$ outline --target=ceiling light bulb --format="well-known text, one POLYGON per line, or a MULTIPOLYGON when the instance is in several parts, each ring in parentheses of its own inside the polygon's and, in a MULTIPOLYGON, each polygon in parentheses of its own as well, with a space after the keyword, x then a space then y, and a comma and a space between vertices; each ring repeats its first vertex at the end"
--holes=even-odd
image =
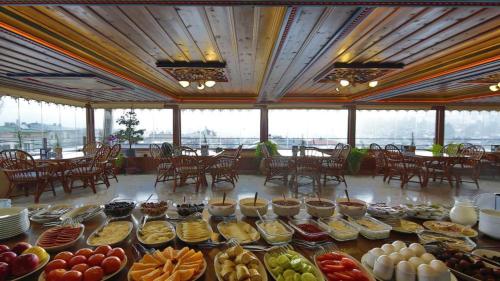
POLYGON ((372 88, 377 86, 378 85, 378 81, 370 81, 368 85, 370 86, 368 87, 372 87, 372 88))
POLYGON ((212 80, 209 80, 205 82, 205 86, 209 88, 213 87, 214 85, 215 87, 216 82, 212 80))
POLYGON ((205 85, 201 83, 199 83, 197 87, 198 90, 203 90, 205 87, 205 85))
POLYGON ((351 83, 347 80, 343 79, 341 80, 340 81, 340 85, 344 87, 349 85, 351 83))
POLYGON ((179 81, 179 83, 183 88, 184 86, 184 88, 189 86, 190 84, 190 82, 189 81, 181 80, 183 81, 179 81))
POLYGON ((492 85, 488 88, 492 91, 495 92, 499 90, 499 87, 496 85, 492 85))

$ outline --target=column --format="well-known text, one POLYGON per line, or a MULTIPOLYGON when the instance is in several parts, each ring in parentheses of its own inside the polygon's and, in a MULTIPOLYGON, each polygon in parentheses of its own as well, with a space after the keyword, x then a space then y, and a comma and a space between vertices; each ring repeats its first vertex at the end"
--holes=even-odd
POLYGON ((347 106, 348 112, 348 126, 347 131, 348 129, 347 138, 347 143, 352 146, 350 147, 355 147, 356 143, 356 106, 354 105, 349 105, 351 106, 347 106))
POLYGON ((106 109, 104 110, 103 137, 102 135, 103 140, 106 140, 113 132, 112 133, 113 124, 113 120, 112 109, 106 109))
POLYGON ((435 129, 435 138, 434 143, 437 144, 444 145, 445 122, 445 107, 443 106, 437 106, 432 109, 436 110, 435 129))
POLYGON ((269 133, 268 122, 268 107, 266 106, 262 106, 260 109, 260 142, 263 142, 268 140, 269 133))
POLYGON ((176 146, 181 146, 181 111, 178 105, 177 105, 173 107, 173 145, 176 146))
POLYGON ((94 143, 95 141, 95 131, 94 114, 94 110, 90 104, 86 104, 85 109, 86 107, 86 139, 87 143, 94 143))

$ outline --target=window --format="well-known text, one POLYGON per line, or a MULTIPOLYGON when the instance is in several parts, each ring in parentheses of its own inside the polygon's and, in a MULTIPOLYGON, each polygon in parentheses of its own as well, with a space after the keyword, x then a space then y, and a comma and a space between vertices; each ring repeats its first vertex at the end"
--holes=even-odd
MULTIPOLYGON (((156 143, 160 144, 164 142, 172 143, 172 127, 173 123, 172 118, 173 118, 171 109, 134 109, 136 116, 139 121, 139 125, 135 129, 144 129, 143 140, 133 147, 148 147, 152 143, 156 143)), ((126 112, 131 110, 129 109, 114 109, 110 117, 112 120, 111 131, 114 135, 118 130, 126 128, 124 126, 120 125, 115 122, 126 112)), ((105 112, 105 117, 102 122, 106 122, 106 118, 107 114, 105 112)))
POLYGON ((269 111, 269 139, 277 143, 279 149, 289 149, 295 145, 301 145, 312 146, 322 148, 333 148, 338 142, 347 143, 347 110, 314 110, 292 109, 274 109, 269 111))
POLYGON ((357 121, 356 128, 356 146, 361 147, 367 147, 372 143, 376 143, 383 147, 388 144, 403 145, 411 145, 413 135, 414 142, 418 149, 430 148, 434 142, 435 132, 435 111, 425 110, 358 110, 356 116, 357 121))
POLYGON ((49 147, 54 147, 57 143, 66 151, 75 151, 83 146, 83 138, 85 135, 85 109, 77 107, 56 104, 15 98, 4 96, 0 98, 0 143, 1 149, 19 148, 27 151, 33 154, 37 154, 42 146, 42 141, 45 137, 49 147))
POLYGON ((104 127, 105 114, 105 110, 103 109, 94 109, 94 127, 95 141, 98 142, 105 143, 105 139, 109 136, 105 136, 104 127))
POLYGON ((500 111, 445 111, 445 144, 452 143, 470 143, 484 146, 486 150, 491 150, 492 146, 500 145, 500 111))
POLYGON ((181 138, 182 145, 198 148, 203 144, 208 144, 210 149, 218 147, 225 148, 233 148, 242 144, 246 146, 253 145, 259 142, 260 136, 260 111, 257 109, 233 110, 235 109, 220 110, 202 109, 185 109, 181 111, 181 138))

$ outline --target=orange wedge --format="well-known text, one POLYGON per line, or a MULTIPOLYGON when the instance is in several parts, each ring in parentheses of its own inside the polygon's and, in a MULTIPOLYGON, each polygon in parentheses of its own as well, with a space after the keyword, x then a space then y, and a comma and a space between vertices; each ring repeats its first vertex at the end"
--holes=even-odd
POLYGON ((147 274, 142 277, 141 281, 152 281, 161 275, 162 275, 162 271, 160 269, 156 269, 151 272, 147 274))
POLYGON ((168 259, 163 255, 161 251, 158 250, 153 253, 153 255, 154 257, 162 263, 160 264, 164 264, 168 259))
POLYGON ((174 268, 174 266, 171 260, 169 258, 165 264, 163 268, 163 272, 169 273, 169 275, 173 272, 174 268))
POLYGON ((143 263, 151 263, 159 265, 162 265, 163 263, 151 255, 150 254, 146 254, 141 261, 143 263))
POLYGON ((152 272, 155 269, 148 269, 150 268, 139 270, 133 270, 131 267, 130 274, 130 275, 134 281, 140 281, 142 277, 143 276, 148 274, 152 272))
POLYGON ((169 246, 170 247, 165 248, 163 252, 163 256, 168 259, 173 259, 175 254, 175 250, 171 247, 169 246))
POLYGON ((183 281, 187 281, 191 279, 194 275, 195 271, 194 269, 189 269, 185 270, 179 270, 175 273, 178 273, 180 276, 180 280, 183 281))
POLYGON ((177 252, 175 257, 176 259, 180 259, 180 257, 184 256, 189 250, 189 248, 187 247, 185 247, 183 248, 177 252))
POLYGON ((145 269, 149 269, 152 270, 159 266, 158 265, 153 263, 145 263, 135 262, 130 269, 130 271, 136 271, 145 269))

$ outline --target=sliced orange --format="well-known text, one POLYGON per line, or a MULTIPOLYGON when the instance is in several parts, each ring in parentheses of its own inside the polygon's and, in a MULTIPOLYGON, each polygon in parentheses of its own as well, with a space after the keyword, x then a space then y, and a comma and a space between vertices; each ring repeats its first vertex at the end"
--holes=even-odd
POLYGON ((168 259, 163 255, 161 251, 158 250, 153 253, 153 255, 154 257, 162 263, 160 264, 164 264, 168 259))
POLYGON ((180 276, 181 275, 177 273, 179 272, 176 272, 170 276, 166 281, 181 281, 180 276))
POLYGON ((181 281, 187 281, 191 279, 194 275, 195 271, 194 269, 189 269, 185 270, 178 270, 177 272, 180 276, 181 281))
POLYGON ((174 266, 171 260, 170 259, 168 260, 167 261, 163 267, 163 272, 169 273, 169 275, 173 272, 174 268, 174 266))
POLYGON ((147 274, 142 277, 141 281, 152 281, 158 277, 162 274, 162 271, 159 269, 155 269, 155 270, 147 274))
POLYGON ((143 276, 148 274, 154 270, 153 268, 148 268, 140 270, 134 270, 133 267, 130 270, 130 275, 134 281, 140 281, 142 277, 143 276))
POLYGON ((170 277, 170 273, 165 273, 161 275, 153 280, 154 281, 165 281, 170 277))
POLYGON ((163 263, 150 254, 146 254, 141 261, 143 263, 151 263, 159 265, 162 265, 163 263))
POLYGON ((173 259, 175 254, 175 250, 171 247, 170 246, 166 248, 165 248, 163 252, 163 256, 168 259, 173 259))
POLYGON ((176 253, 175 258, 178 259, 184 255, 189 251, 189 248, 188 247, 184 247, 176 253))

